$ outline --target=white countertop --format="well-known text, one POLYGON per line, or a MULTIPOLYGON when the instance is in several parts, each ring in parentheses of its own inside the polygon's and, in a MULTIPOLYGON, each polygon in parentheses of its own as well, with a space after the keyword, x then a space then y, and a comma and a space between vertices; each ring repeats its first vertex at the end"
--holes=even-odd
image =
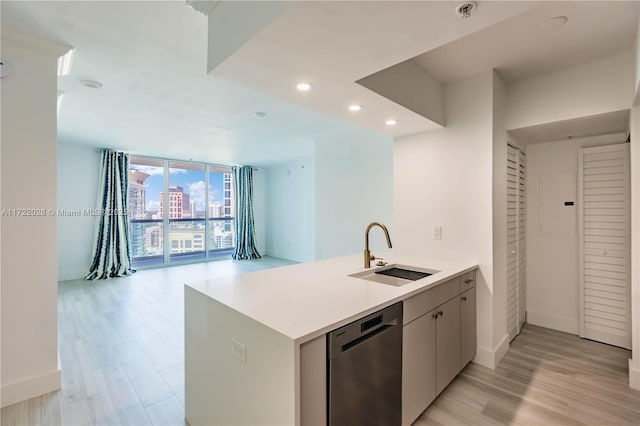
MULTIPOLYGON (((362 254, 305 263, 191 283, 185 285, 255 320, 290 338, 296 343, 300 344, 375 311, 411 296, 477 267, 475 263, 467 261, 452 262, 383 252, 386 262, 438 270, 439 272, 428 277, 400 286, 387 285, 348 276, 354 273, 364 271, 362 254)), ((372 270, 379 269, 372 262, 372 270)))

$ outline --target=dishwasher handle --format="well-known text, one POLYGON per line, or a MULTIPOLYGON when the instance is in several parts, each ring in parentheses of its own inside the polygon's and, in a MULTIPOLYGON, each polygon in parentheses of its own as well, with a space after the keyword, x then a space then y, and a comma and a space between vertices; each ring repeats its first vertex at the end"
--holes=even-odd
POLYGON ((327 334, 327 354, 329 359, 335 358, 344 352, 394 327, 401 327, 403 308, 402 301, 389 307, 346 325, 327 334))
POLYGON ((361 336, 353 340, 342 345, 341 352, 344 352, 348 350, 385 331, 393 327, 398 325, 397 320, 387 323, 367 334, 361 336))

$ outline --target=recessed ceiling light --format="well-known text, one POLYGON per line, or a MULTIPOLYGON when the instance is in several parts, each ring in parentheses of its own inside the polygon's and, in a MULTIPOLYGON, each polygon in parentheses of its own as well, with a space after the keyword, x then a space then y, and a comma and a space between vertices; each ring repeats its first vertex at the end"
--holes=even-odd
POLYGON ((390 119, 385 122, 385 124, 388 126, 393 126, 397 124, 397 120, 393 119, 390 119))
POLYGON ((259 111, 254 113, 255 117, 261 118, 266 117, 267 114, 264 112, 259 111))
POLYGON ((311 83, 303 82, 296 84, 296 86, 297 90, 302 91, 308 91, 313 87, 311 83))
POLYGON ((558 16, 547 20, 540 25, 540 31, 553 31, 559 29, 567 23, 568 19, 566 16, 558 16))
POLYGON ((359 111, 363 108, 362 105, 356 104, 352 104, 354 105, 350 105, 348 108, 350 111, 355 112, 359 111))
POLYGON ((81 80, 80 82, 85 86, 91 89, 100 89, 104 86, 101 83, 93 80, 81 80))

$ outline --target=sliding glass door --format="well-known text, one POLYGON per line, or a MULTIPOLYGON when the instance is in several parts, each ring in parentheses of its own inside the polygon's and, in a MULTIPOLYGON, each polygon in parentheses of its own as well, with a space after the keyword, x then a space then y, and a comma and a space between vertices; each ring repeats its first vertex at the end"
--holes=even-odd
POLYGON ((216 257, 229 256, 235 248, 233 225, 234 216, 232 175, 230 168, 191 162, 132 157, 130 174, 130 199, 131 239, 134 267, 166 263, 201 261, 216 257))
POLYGON ((163 160, 149 158, 133 157, 130 162, 129 193, 130 237, 132 253, 132 260, 137 267, 164 263, 164 223, 160 209, 159 200, 165 186, 164 181, 164 164, 163 160))
MULTIPOLYGON (((169 161, 168 209, 169 223, 170 261, 200 260, 206 257, 205 245, 206 235, 206 220, 205 215, 206 197, 205 164, 169 161)), ((163 206, 163 198, 160 205, 163 206)))

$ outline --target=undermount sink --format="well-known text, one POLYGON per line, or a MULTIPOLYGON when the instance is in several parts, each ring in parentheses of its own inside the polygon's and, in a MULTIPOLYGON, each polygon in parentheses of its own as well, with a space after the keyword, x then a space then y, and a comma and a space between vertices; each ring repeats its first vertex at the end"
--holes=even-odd
POLYGON ((373 269, 351 274, 349 276, 379 283, 396 286, 401 286, 422 279, 439 272, 439 271, 423 268, 397 264, 391 264, 381 268, 373 269))

